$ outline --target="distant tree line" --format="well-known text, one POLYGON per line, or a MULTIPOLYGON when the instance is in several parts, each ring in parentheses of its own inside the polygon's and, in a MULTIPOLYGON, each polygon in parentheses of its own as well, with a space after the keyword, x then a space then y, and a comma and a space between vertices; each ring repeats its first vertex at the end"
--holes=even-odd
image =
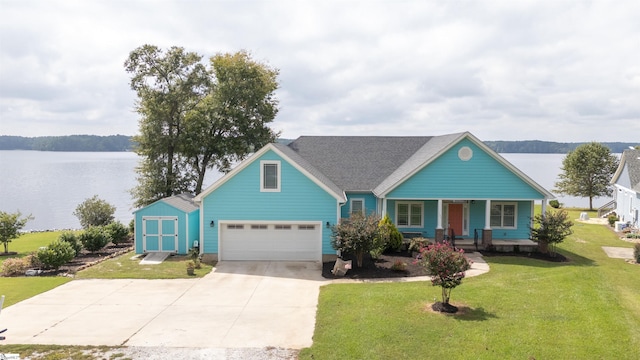
MULTIPOLYGON (((0 135, 0 150, 26 150, 49 151, 85 151, 89 152, 112 151, 132 151, 135 144, 131 136, 119 135, 104 136, 86 135, 31 137, 12 136, 0 135)), ((498 153, 556 153, 565 154, 586 143, 564 143, 533 140, 525 141, 485 141, 484 143, 498 153)), ((608 148, 613 153, 621 153, 630 147, 639 148, 637 143, 612 142, 600 143, 608 148)), ((293 140, 280 138, 276 141, 287 144, 293 140)))
POLYGON ((100 136, 90 135, 52 136, 40 137, 31 137, 9 136, 0 135, 0 150, 26 150, 49 151, 94 152, 131 151, 133 146, 131 137, 123 135, 100 136))

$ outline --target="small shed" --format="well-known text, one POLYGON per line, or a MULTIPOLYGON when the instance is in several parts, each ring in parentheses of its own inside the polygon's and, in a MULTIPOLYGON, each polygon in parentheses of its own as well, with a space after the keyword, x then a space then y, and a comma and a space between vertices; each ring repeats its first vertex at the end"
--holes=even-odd
POLYGON ((134 212, 135 218, 135 250, 137 254, 152 252, 168 252, 182 254, 186 254, 199 238, 200 214, 199 207, 194 204, 192 194, 180 194, 159 200, 134 212))

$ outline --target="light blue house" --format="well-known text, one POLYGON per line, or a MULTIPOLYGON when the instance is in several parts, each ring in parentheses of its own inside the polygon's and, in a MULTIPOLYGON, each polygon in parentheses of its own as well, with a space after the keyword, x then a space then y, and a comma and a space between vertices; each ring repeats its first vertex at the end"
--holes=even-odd
POLYGON ((629 149, 623 151, 618 168, 611 181, 614 186, 614 190, 615 212, 622 224, 629 224, 637 228, 640 227, 639 217, 640 201, 640 150, 636 150, 629 149))
POLYGON ((544 210, 548 200, 555 196, 516 168, 469 132, 431 137, 303 136, 287 145, 276 143, 266 145, 193 199, 200 207, 202 254, 222 260, 319 260, 335 257, 336 251, 330 246, 331 226, 357 211, 389 216, 399 229, 408 236, 419 235, 438 240, 453 234, 459 242, 472 242, 476 235, 481 246, 536 246, 530 239, 530 227, 535 201, 541 201, 544 210))
POLYGON ((194 204, 192 195, 186 194, 180 194, 157 201, 134 212, 135 218, 135 250, 137 254, 149 252, 166 252, 184 254, 193 246, 193 242, 199 240, 200 228, 200 208, 194 204))

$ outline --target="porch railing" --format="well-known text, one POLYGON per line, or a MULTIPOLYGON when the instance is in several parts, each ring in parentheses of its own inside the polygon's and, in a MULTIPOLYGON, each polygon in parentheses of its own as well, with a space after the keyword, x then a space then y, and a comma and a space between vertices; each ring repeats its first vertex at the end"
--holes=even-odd
POLYGON ((601 217, 617 207, 616 199, 611 201, 598 208, 597 216, 600 217, 601 217))

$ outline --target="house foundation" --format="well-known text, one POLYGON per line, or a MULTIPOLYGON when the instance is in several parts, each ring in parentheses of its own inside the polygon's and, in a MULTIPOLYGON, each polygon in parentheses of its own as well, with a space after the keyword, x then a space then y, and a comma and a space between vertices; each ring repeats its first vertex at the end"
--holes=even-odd
POLYGON ((490 229, 483 229, 482 234, 482 246, 486 249, 490 248, 493 246, 492 241, 492 230, 490 229))

